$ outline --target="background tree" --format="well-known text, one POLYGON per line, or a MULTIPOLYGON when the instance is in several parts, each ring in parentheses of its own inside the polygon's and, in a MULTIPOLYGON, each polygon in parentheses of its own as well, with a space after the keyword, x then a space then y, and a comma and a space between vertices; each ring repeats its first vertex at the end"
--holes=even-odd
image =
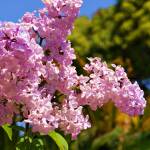
POLYGON ((148 150, 150 146, 148 141, 149 141, 150 130, 149 126, 150 122, 150 105, 149 107, 150 94, 148 86, 149 86, 150 70, 150 65, 149 61, 150 57, 150 0, 119 0, 115 6, 111 6, 105 9, 99 9, 90 19, 86 17, 80 17, 75 23, 75 28, 73 33, 70 38, 78 56, 79 56, 76 63, 79 67, 79 63, 81 66, 85 63, 79 58, 87 57, 96 56, 103 58, 108 62, 112 63, 119 64, 125 67, 127 72, 129 76, 133 81, 137 79, 141 86, 145 91, 145 97, 147 97, 147 101, 148 105, 144 116, 142 117, 131 118, 119 112, 116 112, 116 109, 110 104, 106 106, 103 111, 99 110, 92 115, 96 123, 96 125, 91 129, 82 134, 77 142, 72 145, 79 149, 91 149, 125 149, 148 150), (123 129, 122 133, 118 128, 115 128, 119 126, 123 129), (91 140, 93 137, 95 140, 91 140), (92 144, 92 148, 90 147, 92 144))
POLYGON ((75 25, 75 29, 70 39, 73 43, 73 45, 79 54, 79 55, 94 56, 100 55, 105 59, 110 62, 120 63, 124 65, 126 68, 130 77, 132 77, 140 80, 141 79, 149 78, 150 72, 150 65, 149 61, 150 49, 150 2, 149 0, 143 0, 139 1, 133 0, 128 0, 124 1, 121 1, 116 4, 116 6, 112 6, 106 9, 101 9, 97 11, 91 19, 85 17, 81 17, 76 21, 75 25), (147 66, 147 69, 144 67, 147 66))

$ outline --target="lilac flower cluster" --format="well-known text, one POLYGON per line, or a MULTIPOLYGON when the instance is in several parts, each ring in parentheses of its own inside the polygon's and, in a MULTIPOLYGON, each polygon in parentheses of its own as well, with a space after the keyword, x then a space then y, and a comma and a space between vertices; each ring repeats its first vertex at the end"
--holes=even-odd
POLYGON ((14 115, 19 115, 23 117, 24 121, 28 123, 32 126, 33 132, 41 132, 46 134, 50 131, 57 129, 63 130, 66 134, 71 134, 74 139, 79 134, 81 130, 86 129, 90 127, 88 116, 83 114, 82 109, 84 105, 89 105, 94 111, 110 100, 114 102, 116 106, 122 111, 130 115, 138 115, 143 113, 146 102, 143 96, 144 94, 137 83, 132 84, 129 80, 123 68, 119 66, 112 65, 112 69, 109 69, 106 63, 102 62, 100 58, 89 58, 90 63, 85 65, 84 69, 87 73, 87 76, 77 75, 76 69, 73 65, 73 61, 76 57, 70 42, 66 40, 68 36, 73 28, 73 23, 78 14, 82 1, 82 0, 44 0, 45 8, 39 11, 39 17, 34 13, 26 13, 23 17, 20 23, 5 22, 0 24, 0 125, 7 123, 12 123, 14 115))

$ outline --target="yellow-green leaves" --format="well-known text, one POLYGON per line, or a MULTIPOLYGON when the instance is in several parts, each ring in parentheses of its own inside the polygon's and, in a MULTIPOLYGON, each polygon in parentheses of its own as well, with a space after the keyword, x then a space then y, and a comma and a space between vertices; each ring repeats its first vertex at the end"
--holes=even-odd
POLYGON ((2 126, 2 127, 7 134, 10 140, 12 141, 12 129, 9 124, 6 124, 2 126))
POLYGON ((68 150, 68 145, 66 141, 63 136, 62 136, 58 133, 54 131, 50 132, 49 132, 48 136, 49 135, 56 143, 60 150, 68 150))

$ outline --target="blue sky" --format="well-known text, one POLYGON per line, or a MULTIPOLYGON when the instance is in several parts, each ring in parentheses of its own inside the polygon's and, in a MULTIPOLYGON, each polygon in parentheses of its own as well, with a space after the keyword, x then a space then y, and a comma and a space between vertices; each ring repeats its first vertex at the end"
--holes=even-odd
MULTIPOLYGON (((41 0, 2 0, 0 3, 0 21, 15 21, 15 22, 27 11, 32 11, 43 7, 43 3, 42 5, 41 0)), ((81 15, 86 15, 90 17, 98 8, 103 7, 101 8, 108 7, 110 5, 111 5, 115 4, 116 0, 84 0, 84 3, 81 9, 80 14, 81 15)))

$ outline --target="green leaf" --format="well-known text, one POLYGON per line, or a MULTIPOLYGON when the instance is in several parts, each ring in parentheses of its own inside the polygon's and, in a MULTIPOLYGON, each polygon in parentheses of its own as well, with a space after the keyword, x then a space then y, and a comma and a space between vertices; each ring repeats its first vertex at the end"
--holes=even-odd
POLYGON ((12 141, 12 129, 9 124, 6 124, 2 126, 2 127, 7 134, 10 140, 12 141))
POLYGON ((49 135, 56 143, 60 150, 68 150, 68 145, 66 141, 63 136, 62 136, 58 133, 54 131, 50 132, 49 132, 48 136, 49 135))
POLYGON ((20 126, 13 125, 12 128, 12 129, 16 129, 14 130, 25 132, 25 128, 20 126))

